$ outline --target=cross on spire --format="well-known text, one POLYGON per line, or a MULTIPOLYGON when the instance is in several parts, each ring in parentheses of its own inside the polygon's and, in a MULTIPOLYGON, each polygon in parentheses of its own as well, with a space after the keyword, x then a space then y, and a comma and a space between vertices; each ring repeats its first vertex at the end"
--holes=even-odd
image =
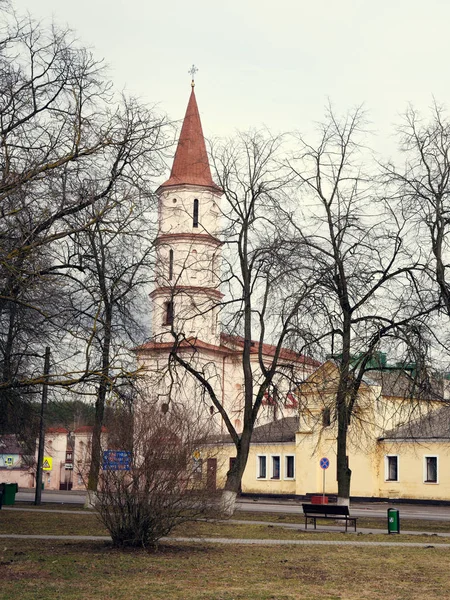
POLYGON ((191 82, 191 86, 194 87, 195 87, 195 80, 194 82, 196 72, 198 72, 198 69, 193 63, 191 67, 188 71, 189 74, 191 74, 191 78, 192 78, 191 82))

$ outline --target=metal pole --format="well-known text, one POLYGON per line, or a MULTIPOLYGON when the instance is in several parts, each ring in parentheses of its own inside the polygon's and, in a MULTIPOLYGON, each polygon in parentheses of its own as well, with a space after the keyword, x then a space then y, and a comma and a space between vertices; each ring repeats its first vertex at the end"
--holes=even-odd
POLYGON ((323 491, 322 500, 322 504, 325 504, 325 477, 326 469, 322 469, 323 471, 323 491))
POLYGON ((44 453, 45 435, 45 415, 48 393, 48 377, 50 369, 50 347, 46 347, 45 353, 44 370, 44 380, 42 394, 39 433, 39 438, 38 453, 36 474, 35 505, 41 505, 42 480, 42 469, 44 453))

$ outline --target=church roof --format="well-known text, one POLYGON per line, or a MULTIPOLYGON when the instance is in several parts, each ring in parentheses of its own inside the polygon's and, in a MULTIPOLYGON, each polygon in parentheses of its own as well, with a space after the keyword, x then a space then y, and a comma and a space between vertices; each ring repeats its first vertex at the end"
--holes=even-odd
MULTIPOLYGON (((298 362, 310 365, 316 367, 320 367, 321 363, 313 358, 306 356, 283 346, 280 351, 279 358, 283 360, 298 362)), ((241 336, 222 333, 220 336, 222 345, 229 345, 238 350, 242 350, 245 342, 245 338, 241 336)), ((261 346, 263 356, 274 356, 277 348, 275 345, 264 343, 261 346)), ((258 354, 260 346, 260 343, 252 340, 250 354, 258 354)))
MULTIPOLYGON (((180 343, 180 349, 209 350, 223 354, 234 354, 238 355, 242 353, 244 342, 244 337, 222 333, 220 335, 220 346, 206 343, 194 337, 187 338, 180 343)), ((299 363, 309 365, 317 368, 321 363, 312 358, 296 352, 287 348, 282 348, 279 355, 281 360, 299 363)), ((157 342, 152 340, 132 349, 138 353, 144 351, 170 351, 173 347, 173 342, 157 342)), ((264 357, 270 357, 274 356, 276 350, 276 346, 268 344, 262 344, 262 353, 264 357)), ((251 341, 251 355, 257 355, 259 350, 259 342, 251 341)))
POLYGON ((160 189, 172 186, 187 184, 213 188, 218 191, 221 189, 213 182, 210 169, 200 117, 194 90, 193 86, 184 119, 172 168, 170 178, 160 186, 160 189))

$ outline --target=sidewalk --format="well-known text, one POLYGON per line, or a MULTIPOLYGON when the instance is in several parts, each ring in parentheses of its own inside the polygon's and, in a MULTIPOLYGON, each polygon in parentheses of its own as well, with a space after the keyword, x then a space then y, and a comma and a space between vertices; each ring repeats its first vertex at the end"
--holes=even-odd
MULTIPOLYGON (((344 527, 340 526, 317 525, 315 530, 311 524, 307 530, 305 530, 304 522, 294 523, 284 523, 265 521, 230 519, 217 519, 216 522, 240 525, 254 525, 265 526, 269 528, 274 528, 279 527, 312 534, 317 533, 346 533, 344 527)), ((42 512, 56 514, 84 514, 95 515, 95 511, 91 510, 82 510, 76 511, 59 509, 3 507, 2 511, 38 512, 42 512)), ((442 532, 401 530, 401 535, 413 535, 450 538, 450 533, 442 532)), ((370 535, 382 534, 387 533, 386 529, 362 528, 358 528, 356 532, 349 529, 346 534, 355 536, 359 534, 370 535)), ((110 539, 109 537, 95 536, 87 539, 110 539)), ((65 536, 52 536, 56 539, 65 539, 65 536)), ((80 539, 84 536, 75 536, 75 539, 80 539)), ((391 541, 386 543, 391 546, 391 541)), ((45 535, 42 539, 48 539, 45 535)), ((397 533, 392 536, 396 537, 397 533)), ((364 542, 369 544, 372 542, 364 542)))
MULTIPOLYGON (((313 545, 350 546, 372 547, 370 546, 393 547, 399 547, 406 548, 411 547, 450 550, 450 544, 435 544, 391 541, 383 542, 344 541, 324 540, 286 540, 246 539, 214 538, 164 537, 159 540, 163 542, 224 544, 231 545, 268 545, 272 546, 285 545, 302 545, 306 546, 313 545)), ((0 534, 0 539, 25 539, 48 540, 81 541, 111 541, 110 536, 93 536, 37 535, 9 534, 0 534)))

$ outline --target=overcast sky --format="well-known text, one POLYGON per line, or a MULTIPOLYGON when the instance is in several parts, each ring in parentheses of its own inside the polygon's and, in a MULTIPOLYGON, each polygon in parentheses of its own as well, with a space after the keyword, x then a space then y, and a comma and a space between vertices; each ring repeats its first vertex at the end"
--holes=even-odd
POLYGON ((93 48, 97 57, 105 57, 114 84, 150 103, 157 103, 174 119, 183 117, 190 90, 189 66, 194 62, 199 69, 196 79, 196 92, 205 133, 209 136, 232 134, 235 129, 257 128, 264 125, 275 132, 312 129, 314 121, 322 117, 328 97, 341 112, 361 103, 365 104, 378 137, 376 148, 389 153, 394 143, 388 137, 408 102, 425 111, 434 97, 445 104, 450 97, 449 58, 450 1, 446 0, 326 0, 311 2, 303 0, 229 0, 225 2, 194 0, 12 0, 15 7, 43 20, 50 19, 74 29, 82 43, 93 48))

